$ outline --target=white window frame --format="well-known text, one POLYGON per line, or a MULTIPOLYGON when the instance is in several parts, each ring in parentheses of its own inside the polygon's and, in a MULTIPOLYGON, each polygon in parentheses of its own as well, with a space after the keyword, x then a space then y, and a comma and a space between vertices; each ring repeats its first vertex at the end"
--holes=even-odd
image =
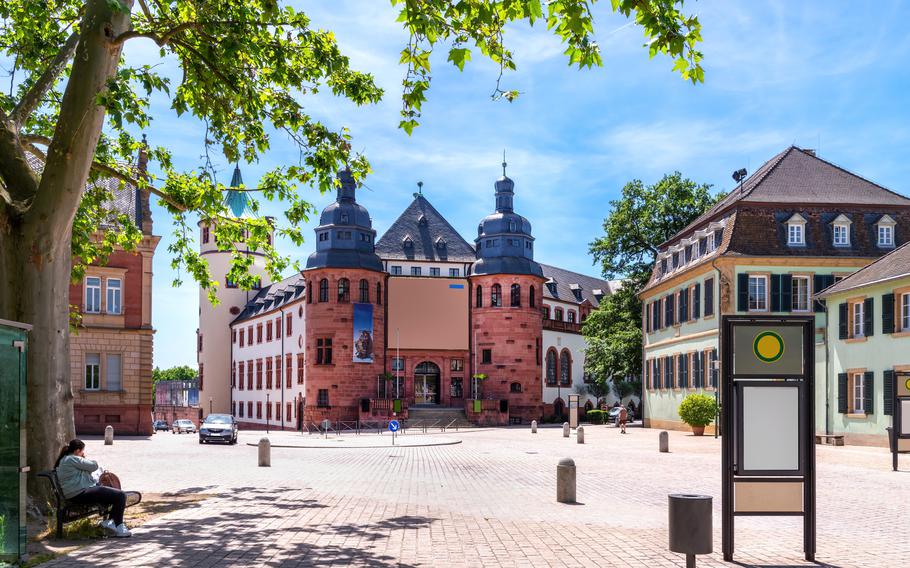
POLYGON ((85 278, 84 293, 84 312, 96 314, 101 312, 101 304, 102 278, 98 276, 88 276, 85 278), (92 293, 94 302, 90 304, 89 298, 90 290, 92 293), (90 281, 97 281, 97 285, 90 284, 90 281))
POLYGON ((881 247, 894 247, 894 226, 881 224, 877 226, 878 246, 881 247), (883 235, 888 238, 883 239, 883 235))
POLYGON ((852 404, 851 411, 854 413, 865 413, 865 380, 864 373, 860 372, 852 374, 853 383, 852 388, 852 404))
POLYGON ((120 278, 107 278, 105 284, 106 305, 105 310, 107 314, 116 315, 122 315, 123 311, 123 306, 122 302, 123 294, 123 280, 120 278))
POLYGON ((460 277, 460 269, 458 268, 450 268, 449 271, 449 276, 452 277, 460 277))
POLYGON ((910 331, 910 293, 903 293, 901 296, 901 331, 910 331))
MULTIPOLYGON (((750 274, 748 278, 748 303, 747 308, 749 312, 766 312, 770 310, 769 301, 769 276, 764 274, 758 275, 754 275, 750 274), (756 294, 757 302, 754 308, 752 304, 753 293, 752 295, 753 285, 753 281, 757 282, 761 281, 763 284, 763 292, 760 297, 756 294)), ((756 290, 759 288, 756 284, 756 290)))
POLYGON ((402 275, 402 267, 399 265, 394 265, 390 267, 392 271, 390 271, 392 275, 402 275))
POLYGON ((792 222, 788 224, 788 246, 805 246, 805 224, 792 222))
POLYGON ((851 337, 858 338, 864 337, 864 302, 861 301, 850 303, 851 317, 850 327, 851 331, 851 337))
POLYGON ((89 391, 96 391, 100 390, 101 362, 101 353, 86 353, 84 357, 83 389, 89 391), (97 356, 97 363, 93 364, 90 364, 88 359, 90 355, 97 356), (90 371, 92 376, 90 377, 90 371))
POLYGON ((850 225, 846 223, 835 223, 832 230, 833 246, 840 247, 846 247, 850 246, 850 225), (842 231, 843 235, 843 239, 839 241, 839 231, 842 231))
POLYGON ((811 280, 809 276, 803 275, 792 275, 791 294, 791 311, 796 312, 809 312, 812 308, 812 301, 811 280), (796 289, 796 283, 801 280, 805 282, 805 307, 798 307, 797 300, 799 296, 796 289))

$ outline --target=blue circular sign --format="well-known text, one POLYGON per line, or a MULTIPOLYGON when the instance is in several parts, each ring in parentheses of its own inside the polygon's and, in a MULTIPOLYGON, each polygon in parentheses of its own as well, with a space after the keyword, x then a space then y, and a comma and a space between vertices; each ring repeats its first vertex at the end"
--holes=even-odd
POLYGON ((388 423, 388 428, 391 432, 395 432, 399 430, 400 426, 399 422, 397 420, 393 420, 388 423))

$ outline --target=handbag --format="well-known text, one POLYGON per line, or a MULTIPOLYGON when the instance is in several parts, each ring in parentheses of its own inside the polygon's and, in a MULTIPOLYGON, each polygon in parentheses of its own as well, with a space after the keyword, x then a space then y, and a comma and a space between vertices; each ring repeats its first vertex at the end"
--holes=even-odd
POLYGON ((121 483, 118 477, 113 473, 109 471, 104 471, 101 475, 99 479, 99 485, 114 488, 120 491, 121 487, 121 483))

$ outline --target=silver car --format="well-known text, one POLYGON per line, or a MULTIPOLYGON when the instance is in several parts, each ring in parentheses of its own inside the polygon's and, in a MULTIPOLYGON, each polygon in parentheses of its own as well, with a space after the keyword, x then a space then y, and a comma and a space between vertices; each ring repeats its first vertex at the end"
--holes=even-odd
POLYGON ((181 433, 196 433, 197 430, 195 424, 191 421, 187 419, 180 419, 175 421, 172 425, 171 429, 172 433, 180 434, 181 433))
POLYGON ((209 414, 201 425, 199 432, 199 443, 201 444, 213 441, 225 442, 232 445, 237 443, 238 429, 237 424, 233 416, 228 414, 209 414))

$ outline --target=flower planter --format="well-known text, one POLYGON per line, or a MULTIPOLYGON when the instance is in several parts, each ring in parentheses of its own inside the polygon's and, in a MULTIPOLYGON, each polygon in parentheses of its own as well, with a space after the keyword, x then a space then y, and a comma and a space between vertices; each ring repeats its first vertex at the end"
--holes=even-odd
POLYGON ((703 436, 705 430, 705 426, 691 426, 692 431, 694 436, 703 436))

